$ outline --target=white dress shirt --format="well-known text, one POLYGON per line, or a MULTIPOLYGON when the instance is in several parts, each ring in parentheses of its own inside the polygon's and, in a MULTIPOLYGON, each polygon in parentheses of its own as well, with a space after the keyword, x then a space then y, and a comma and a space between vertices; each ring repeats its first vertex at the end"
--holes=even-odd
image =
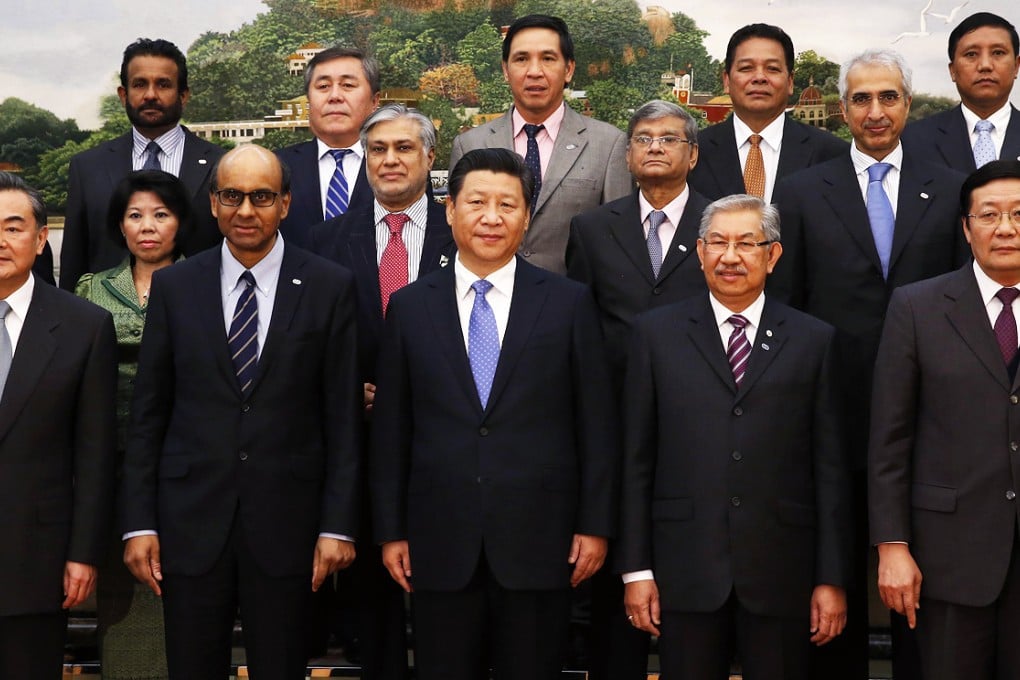
MULTIPOLYGON (((759 133, 762 137, 760 145, 765 173, 765 180, 764 201, 770 204, 776 181, 780 154, 786 118, 785 114, 779 116, 759 133)), ((733 120, 735 137, 740 163, 741 173, 746 165, 748 155, 751 147, 749 138, 754 132, 734 113, 733 120)))
MULTIPOLYGON (((659 226, 658 233, 662 248, 663 262, 666 259, 680 220, 686 207, 690 193, 689 186, 685 184, 683 191, 675 198, 662 208, 666 218, 659 226)), ((651 212, 656 209, 644 198, 643 192, 639 192, 638 199, 644 237, 647 241, 650 226, 649 217, 651 212)))
MULTIPOLYGON (((509 262, 483 278, 493 285, 485 297, 495 316, 500 345, 502 345, 509 316, 516 270, 516 257, 512 257, 509 262)), ((459 316, 465 347, 469 347, 469 325, 475 294, 471 285, 480 279, 462 264, 459 251, 454 261, 455 283, 455 291, 459 316)))
MULTIPOLYGON (((327 191, 336 169, 336 162, 330 151, 333 149, 321 140, 316 139, 319 160, 318 165, 319 171, 320 197, 324 216, 326 212, 326 201, 327 191)), ((348 148, 350 152, 343 157, 342 169, 348 188, 348 198, 353 197, 364 155, 364 151, 360 139, 348 148)))
POLYGON ((150 141, 154 141, 161 147, 158 157, 162 171, 179 177, 182 163, 185 140, 184 129, 178 124, 156 139, 151 140, 144 136, 132 126, 132 170, 142 170, 148 158, 146 148, 150 141))
POLYGON ((903 145, 898 143, 896 148, 880 161, 876 161, 873 157, 867 155, 860 151, 854 141, 851 146, 850 154, 865 205, 867 204, 867 190, 869 182, 868 168, 877 162, 889 163, 891 167, 882 180, 882 185, 893 209, 894 217, 897 213, 899 180, 903 162, 903 145))
MULTIPOLYGON (((1001 158, 1005 135, 1011 116, 1011 105, 1008 101, 1005 105, 986 119, 993 124, 994 129, 990 131, 990 136, 994 145, 996 158, 1001 158)), ((978 134, 975 128, 978 121, 982 120, 980 116, 971 111, 965 104, 961 104, 961 109, 969 136, 972 152, 978 138, 978 134)))

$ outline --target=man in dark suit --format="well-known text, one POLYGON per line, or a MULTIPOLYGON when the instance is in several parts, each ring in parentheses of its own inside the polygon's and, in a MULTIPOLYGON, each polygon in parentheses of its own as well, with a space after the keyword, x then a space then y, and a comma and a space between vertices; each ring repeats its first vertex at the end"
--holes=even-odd
POLYGON ((966 179, 960 194, 963 229, 975 260, 956 271, 898 289, 892 297, 876 363, 869 457, 871 539, 879 554, 878 586, 885 605, 907 616, 911 627, 916 626, 925 680, 956 680, 962 678, 1020 679, 1020 659, 1016 623, 1020 618, 1020 548, 1017 501, 1020 384, 1017 380, 1017 286, 1020 282, 1020 161, 991 161, 966 179))
POLYGON ((972 173, 978 166, 999 158, 1020 160, 1020 113, 1009 102, 1010 94, 1020 69, 1020 38, 1015 27, 1002 17, 988 12, 979 12, 964 19, 950 34, 948 50, 950 75, 961 97, 961 104, 949 110, 928 117, 908 125, 903 134, 904 145, 913 153, 926 160, 948 166, 964 173, 972 173))
POLYGON ((364 163, 365 153, 359 137, 360 126, 378 106, 380 84, 378 63, 356 48, 331 47, 315 55, 309 62, 304 73, 305 88, 308 99, 309 126, 315 138, 280 150, 277 155, 292 169, 293 197, 290 211, 281 224, 281 232, 288 241, 306 248, 311 227, 343 214, 349 209, 371 204, 371 194, 366 177, 364 163))
POLYGON ((850 153, 784 179, 777 188, 775 200, 781 210, 785 254, 769 284, 779 298, 837 327, 837 365, 841 368, 847 422, 855 425, 846 429, 855 487, 856 573, 850 588, 850 622, 847 633, 829 652, 837 657, 826 660, 827 672, 854 678, 867 678, 866 551, 867 504, 865 466, 872 367, 889 297, 895 287, 955 269, 967 258, 966 244, 956 222, 957 198, 962 176, 947 168, 923 162, 899 142, 911 101, 910 69, 898 54, 887 49, 861 53, 842 65, 840 76, 841 104, 854 140, 850 153))
POLYGON ((187 64, 184 56, 174 44, 164 40, 139 39, 124 50, 118 94, 133 127, 129 133, 74 156, 70 164, 67 211, 60 253, 59 283, 62 288, 73 291, 82 274, 103 270, 117 265, 127 254, 126 249, 108 237, 107 213, 110 197, 118 182, 133 170, 160 169, 180 178, 193 198, 196 229, 182 246, 183 252, 190 255, 210 247, 219 241, 219 231, 207 208, 211 167, 224 152, 221 148, 199 138, 179 124, 189 96, 187 64))
MULTIPOLYGON (((394 103, 376 110, 362 126, 361 142, 366 154, 366 174, 374 201, 354 207, 343 215, 311 229, 311 249, 353 271, 358 295, 358 334, 359 374, 364 384, 364 404, 368 426, 375 392, 377 358, 386 305, 394 290, 453 261, 455 249, 444 208, 428 196, 429 174, 434 158, 436 131, 430 118, 416 110, 394 103)), ((366 507, 362 523, 366 540, 358 546, 359 558, 353 568, 341 575, 338 590, 352 592, 357 607, 355 636, 358 640, 363 678, 404 678, 408 672, 406 653, 407 646, 403 594, 383 566, 377 545, 369 539, 370 523, 366 507)))
POLYGON ((851 532, 849 479, 841 446, 832 328, 765 296, 765 281, 781 254, 778 210, 753 196, 735 195, 714 201, 704 212, 697 247, 709 293, 649 312, 637 321, 626 380, 624 455, 618 569, 625 573, 627 614, 634 626, 658 635, 662 675, 673 680, 726 680, 735 648, 745 677, 778 680, 808 679, 810 643, 824 645, 841 633, 846 620, 845 585, 849 577, 851 532))
POLYGON ((0 677, 60 680, 62 672, 66 609, 81 603, 95 590, 97 565, 105 555, 115 475, 115 422, 116 346, 110 314, 65 292, 40 283, 31 271, 35 258, 42 252, 47 236, 45 207, 39 194, 16 176, 0 171, 0 516, 0 578, 5 583, 0 599, 0 677))
POLYGON ((513 105, 510 111, 493 121, 463 133, 453 140, 449 168, 453 168, 466 151, 479 148, 503 148, 515 151, 525 159, 537 182, 528 230, 519 253, 531 263, 557 273, 565 273, 565 257, 570 221, 577 214, 626 195, 633 188, 625 160, 626 139, 621 131, 606 123, 582 116, 564 103, 564 91, 574 74, 575 64, 573 43, 565 23, 560 18, 544 15, 529 15, 515 20, 508 30, 502 44, 502 67, 513 96, 513 105))
POLYGON ((736 31, 728 43, 723 76, 724 89, 732 98, 733 115, 722 122, 702 130, 699 135, 699 162, 689 176, 690 186, 710 200, 737 193, 751 193, 771 202, 774 187, 779 179, 802 169, 846 153, 846 143, 828 132, 800 123, 785 115, 793 87, 794 49, 791 39, 781 28, 765 24, 751 24, 736 31))
POLYGON ((569 628, 570 589, 590 577, 602 564, 615 523, 618 440, 615 409, 595 305, 585 287, 514 257, 527 226, 534 181, 520 156, 506 149, 479 149, 466 153, 451 173, 447 217, 459 250, 454 262, 392 295, 379 363, 370 472, 375 539, 382 543, 384 564, 406 591, 414 588, 415 655, 418 680, 478 680, 492 667, 497 677, 512 680, 551 680, 558 677, 569 628))
POLYGON ((172 679, 221 678, 229 671, 233 618, 240 605, 248 665, 255 677, 304 679, 306 662, 303 628, 310 596, 329 574, 352 563, 358 522, 360 389, 356 372, 355 292, 350 272, 284 242, 277 230, 290 202, 288 173, 271 151, 247 145, 225 154, 212 181, 210 199, 225 239, 221 247, 211 249, 154 278, 138 372, 124 472, 121 507, 126 563, 138 579, 164 596, 168 669, 172 679))

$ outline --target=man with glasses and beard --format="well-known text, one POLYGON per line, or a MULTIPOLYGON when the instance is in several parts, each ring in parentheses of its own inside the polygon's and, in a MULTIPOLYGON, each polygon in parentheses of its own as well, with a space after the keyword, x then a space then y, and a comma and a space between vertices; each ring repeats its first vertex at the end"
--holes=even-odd
POLYGON ((223 152, 221 148, 200 139, 179 123, 189 96, 186 58, 169 40, 140 38, 124 50, 118 94, 133 128, 128 133, 75 156, 70 163, 67 211, 62 245, 60 249, 60 287, 72 291, 83 274, 113 267, 123 259, 127 251, 108 237, 106 231, 106 213, 111 193, 119 181, 133 170, 162 170, 180 178, 193 200, 196 228, 182 245, 184 254, 189 255, 214 245, 221 236, 208 207, 210 170, 223 152))

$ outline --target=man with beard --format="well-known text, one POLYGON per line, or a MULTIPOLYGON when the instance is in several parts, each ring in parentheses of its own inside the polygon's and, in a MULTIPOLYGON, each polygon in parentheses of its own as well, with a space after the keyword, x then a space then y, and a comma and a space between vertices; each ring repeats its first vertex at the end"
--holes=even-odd
POLYGON ((107 236, 107 211, 110 195, 120 179, 133 170, 161 170, 181 178, 193 200, 196 228, 182 245, 184 254, 189 255, 216 244, 221 236, 208 207, 210 170, 223 152, 221 148, 200 139, 180 124, 183 108, 189 97, 186 58, 169 40, 140 38, 126 48, 122 61, 118 94, 132 125, 131 132, 75 156, 70 163, 67 212, 60 256, 60 287, 72 291, 83 274, 113 267, 123 259, 127 251, 107 236))

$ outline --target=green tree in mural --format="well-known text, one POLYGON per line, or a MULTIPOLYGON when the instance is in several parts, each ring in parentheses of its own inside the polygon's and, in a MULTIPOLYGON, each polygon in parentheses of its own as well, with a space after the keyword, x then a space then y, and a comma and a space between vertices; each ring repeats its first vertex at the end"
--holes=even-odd
POLYGON ((819 55, 814 50, 808 50, 798 54, 795 62, 793 103, 798 101, 801 92, 808 87, 811 82, 824 94, 838 93, 838 85, 839 65, 819 55))

